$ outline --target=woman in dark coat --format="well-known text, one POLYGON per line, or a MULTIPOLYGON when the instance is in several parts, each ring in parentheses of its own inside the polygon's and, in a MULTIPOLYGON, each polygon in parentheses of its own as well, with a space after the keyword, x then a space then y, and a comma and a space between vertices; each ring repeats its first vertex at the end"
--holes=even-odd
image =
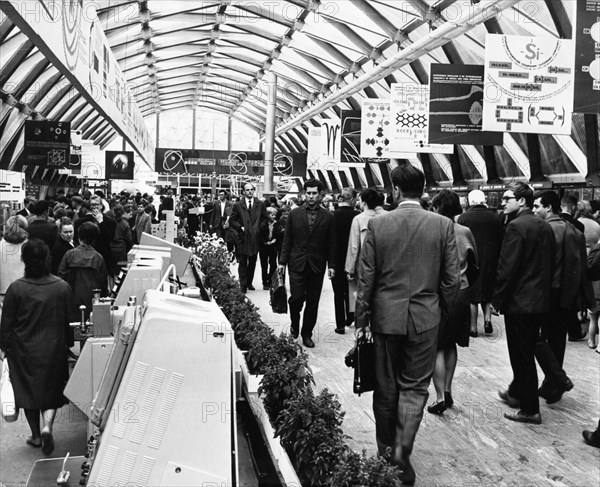
POLYGON ((59 222, 58 226, 59 230, 59 235, 51 251, 51 270, 52 274, 57 275, 59 265, 64 255, 70 250, 74 248, 73 240, 74 238, 74 228, 73 223, 68 217, 63 217, 59 222))
POLYGON ((8 359, 11 381, 14 389, 16 408, 23 408, 32 434, 25 442, 34 447, 41 447, 44 454, 48 455, 55 449, 52 433, 56 410, 68 403, 62 394, 68 379, 67 347, 72 345, 68 340, 68 305, 71 295, 69 285, 61 279, 50 274, 50 258, 48 246, 40 239, 31 239, 22 246, 22 259, 25 265, 25 276, 11 284, 6 293, 0 327, 0 357, 8 359), (43 425, 40 431, 40 411, 43 425))
POLYGON ((496 214, 488 209, 485 203, 485 194, 479 190, 469 192, 469 201, 470 209, 458 217, 458 223, 469 228, 475 239, 479 259, 480 275, 471 288, 471 325, 470 334, 473 338, 478 336, 477 324, 478 320, 478 304, 482 307, 484 315, 484 330, 487 335, 493 333, 491 318, 491 304, 499 255, 503 236, 502 223, 496 214))

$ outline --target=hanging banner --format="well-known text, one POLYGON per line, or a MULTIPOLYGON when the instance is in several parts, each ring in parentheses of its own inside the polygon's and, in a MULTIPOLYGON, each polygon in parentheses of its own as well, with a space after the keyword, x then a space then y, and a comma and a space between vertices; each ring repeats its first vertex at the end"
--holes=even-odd
POLYGON ((362 104, 360 157, 369 158, 385 159, 389 158, 391 133, 390 120, 390 104, 388 100, 372 99, 363 99, 362 104))
POLYGON ((482 131, 482 116, 484 101, 483 93, 484 79, 484 65, 431 64, 430 74, 429 143, 445 143, 469 145, 503 145, 503 134, 499 132, 488 132, 482 131))
POLYGON ((341 125, 339 119, 328 119, 323 121, 321 127, 313 127, 309 129, 308 142, 308 155, 307 168, 311 170, 337 170, 340 164, 341 142, 341 125))
POLYGON ((105 178, 111 180, 134 180, 134 152, 130 151, 106 151, 105 156, 105 178))
POLYGON ((63 169, 68 168, 70 163, 70 122, 50 121, 26 120, 24 134, 24 148, 25 160, 24 164, 42 168, 63 169))
POLYGON ((394 152, 411 153, 440 153, 451 154, 454 149, 452 144, 429 144, 429 86, 416 83, 392 83, 391 88, 391 102, 390 106, 391 126, 390 150, 394 152))
POLYGON ((575 40, 576 44, 574 106, 574 112, 581 113, 600 113, 600 0, 579 0, 576 4, 575 40))
POLYGON ((486 103, 483 108, 483 130, 528 133, 560 134, 570 135, 573 105, 575 43, 571 40, 523 36, 494 35, 486 36, 485 63, 486 74, 484 87, 486 103))

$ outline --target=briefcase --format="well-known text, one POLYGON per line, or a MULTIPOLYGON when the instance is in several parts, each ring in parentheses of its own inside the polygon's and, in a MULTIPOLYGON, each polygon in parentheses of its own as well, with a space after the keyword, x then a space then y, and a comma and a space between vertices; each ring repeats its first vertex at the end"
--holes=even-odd
POLYGON ((353 392, 359 396, 363 393, 373 391, 375 387, 375 369, 374 344, 372 340, 368 340, 362 335, 358 337, 355 345, 348 353, 345 358, 346 366, 354 368, 353 392))
POLYGON ((286 314, 288 310, 287 305, 287 294, 285 286, 285 276, 277 271, 272 275, 270 290, 270 303, 273 313, 282 314, 286 314))

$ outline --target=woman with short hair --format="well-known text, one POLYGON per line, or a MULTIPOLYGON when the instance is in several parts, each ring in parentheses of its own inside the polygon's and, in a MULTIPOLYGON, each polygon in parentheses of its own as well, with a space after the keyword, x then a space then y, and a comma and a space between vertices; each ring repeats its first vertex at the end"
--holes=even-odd
POLYGON ((0 267, 0 311, 1 311, 3 299, 10 284, 23 276, 24 272, 24 265, 21 259, 21 250, 22 246, 28 237, 27 229, 28 223, 26 218, 21 215, 14 215, 7 220, 3 237, 0 241, 0 261, 2 265, 0 267))
POLYGON ((67 347, 72 345, 68 340, 69 321, 68 316, 68 305, 71 298, 71 291, 67 283, 50 273, 50 253, 46 244, 40 239, 32 239, 23 244, 21 255, 24 265, 24 276, 11 284, 6 293, 0 327, 0 359, 8 359, 11 380, 15 397, 15 407, 24 409, 25 415, 31 430, 31 436, 25 441, 29 446, 42 447, 43 454, 50 455, 55 447, 52 432, 56 410, 69 402, 62 395, 68 379, 67 347), (40 431, 40 412, 43 424, 40 431))

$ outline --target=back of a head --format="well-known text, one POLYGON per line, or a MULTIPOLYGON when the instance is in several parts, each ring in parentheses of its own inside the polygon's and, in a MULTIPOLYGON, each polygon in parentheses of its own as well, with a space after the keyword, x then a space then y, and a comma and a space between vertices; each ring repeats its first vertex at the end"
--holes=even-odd
POLYGON ((546 208, 550 208, 552 212, 556 215, 560 214, 561 208, 561 202, 559 197, 557 193, 553 191, 545 191, 539 195, 541 205, 546 208))
POLYGON ((31 210, 32 213, 37 216, 41 216, 46 212, 48 211, 49 207, 49 206, 48 202, 44 200, 40 200, 34 204, 31 210))
POLYGON ((393 186, 399 188, 403 197, 410 198, 420 198, 423 193, 425 182, 425 177, 423 172, 409 163, 402 164, 393 169, 391 173, 391 178, 393 186))
POLYGON ((113 211, 114 216, 117 221, 122 219, 123 216, 125 212, 123 205, 118 204, 114 206, 113 211))
POLYGON ((50 274, 50 252, 46 243, 39 239, 34 238, 24 243, 21 249, 21 258, 25 266, 25 277, 30 278, 36 278, 43 277, 50 274))
POLYGON ((369 209, 374 209, 378 204, 380 199, 379 194, 377 191, 371 188, 367 188, 362 190, 360 194, 360 198, 362 202, 366 204, 369 209))
POLYGON ((567 194, 562 197, 561 202, 561 207, 565 208, 568 212, 572 212, 575 208, 577 205, 577 201, 578 201, 576 197, 570 194, 567 194))
POLYGON ((343 188, 338 198, 338 202, 343 203, 351 204, 354 198, 355 194, 354 190, 350 188, 343 188))
POLYGON ((7 220, 3 237, 5 241, 10 243, 17 244, 24 242, 27 238, 28 234, 26 230, 28 225, 27 219, 21 215, 13 215, 7 220))
POLYGON ((480 190, 472 190, 468 195, 468 202, 469 206, 484 205, 486 202, 486 200, 484 192, 480 190))
POLYGON ((98 196, 103 199, 105 199, 105 195, 103 191, 101 190, 96 190, 94 193, 94 195, 98 196))
POLYGON ((435 208, 439 214, 447 217, 453 220, 458 215, 462 213, 462 208, 460 204, 460 199, 457 193, 448 189, 444 189, 433 198, 432 203, 433 208, 435 208))
POLYGON ((150 214, 151 214, 154 208, 153 207, 151 204, 149 204, 145 206, 144 211, 145 213, 150 214))
POLYGON ((81 224, 78 230, 78 235, 79 241, 83 243, 88 245, 92 245, 98 238, 100 234, 99 228, 95 223, 89 222, 85 222, 81 224))

